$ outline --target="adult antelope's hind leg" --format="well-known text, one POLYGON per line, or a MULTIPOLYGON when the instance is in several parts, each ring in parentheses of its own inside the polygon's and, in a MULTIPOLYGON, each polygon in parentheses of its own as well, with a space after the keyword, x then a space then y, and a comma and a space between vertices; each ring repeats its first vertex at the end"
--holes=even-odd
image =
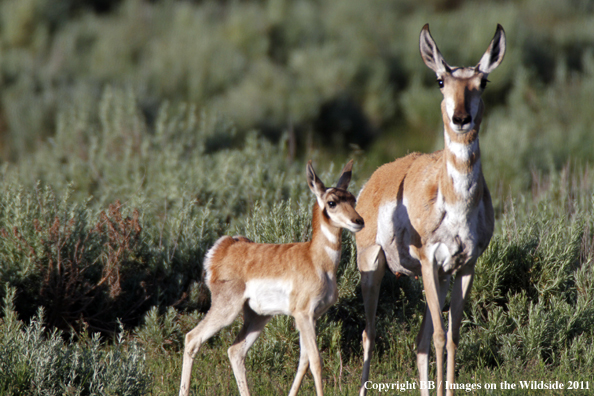
POLYGON ((383 249, 378 245, 373 245, 358 253, 358 266, 361 273, 361 288, 365 310, 366 322, 366 326, 363 332, 362 337, 364 352, 364 362, 362 372, 360 394, 362 396, 366 395, 366 391, 365 384, 369 378, 371 359, 375 342, 375 322, 381 282, 385 272, 386 261, 383 249))
MULTIPOLYGON (((419 379, 421 384, 427 384, 429 379, 428 373, 429 363, 429 357, 431 342, 431 337, 433 333, 433 326, 429 309, 427 305, 423 318, 420 331, 419 332, 416 339, 417 349, 417 366, 419 374, 419 379)), ((421 386, 421 395, 425 396, 429 394, 428 390, 426 390, 426 386, 421 386)))
MULTIPOLYGON (((450 384, 455 382, 455 359, 460 337, 460 329, 463 313, 464 305, 470 293, 474 276, 474 263, 470 263, 461 269, 456 276, 453 287, 451 297, 451 301, 449 313, 449 324, 447 344, 447 380, 450 384)), ((447 396, 453 395, 453 390, 447 389, 447 396)))
POLYGON ((241 396, 249 396, 249 391, 246 377, 245 360, 248 351, 260 334, 271 317, 259 315, 250 308, 246 301, 243 309, 244 323, 233 344, 228 350, 228 354, 238 387, 241 396))
MULTIPOLYGON (((315 385, 317 396, 323 396, 322 369, 322 360, 317 346, 315 328, 315 321, 310 314, 303 314, 299 313, 294 316, 295 317, 296 325, 300 333, 300 340, 303 340, 301 347, 304 347, 308 358, 310 370, 311 370, 315 385)), ((297 393, 297 389, 291 388, 291 396, 297 393)))
POLYGON ((182 372, 179 396, 188 396, 192 370, 193 360, 201 345, 220 330, 233 322, 241 310, 243 302, 240 298, 234 299, 229 292, 222 291, 220 295, 213 290, 212 302, 211 307, 201 322, 192 330, 186 334, 183 361, 182 372))

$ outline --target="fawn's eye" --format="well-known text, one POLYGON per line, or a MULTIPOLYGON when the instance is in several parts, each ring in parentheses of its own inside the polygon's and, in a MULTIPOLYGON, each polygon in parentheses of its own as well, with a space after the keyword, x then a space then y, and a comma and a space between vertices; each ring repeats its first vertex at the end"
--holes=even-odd
POLYGON ((328 201, 328 206, 332 209, 336 207, 336 203, 333 201, 328 201))
POLYGON ((481 89, 485 89, 489 80, 485 79, 482 79, 480 85, 481 89))
POLYGON ((437 79, 437 82, 440 89, 444 87, 444 83, 443 79, 437 79))

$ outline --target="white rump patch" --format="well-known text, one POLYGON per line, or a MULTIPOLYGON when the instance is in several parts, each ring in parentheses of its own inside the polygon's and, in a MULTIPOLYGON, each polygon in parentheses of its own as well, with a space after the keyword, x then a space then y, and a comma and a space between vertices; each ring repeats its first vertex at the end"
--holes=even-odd
POLYGON ((290 296, 293 288, 291 282, 277 279, 255 279, 247 282, 244 296, 248 301, 250 307, 257 313, 261 315, 276 315, 281 314, 290 315, 290 296))

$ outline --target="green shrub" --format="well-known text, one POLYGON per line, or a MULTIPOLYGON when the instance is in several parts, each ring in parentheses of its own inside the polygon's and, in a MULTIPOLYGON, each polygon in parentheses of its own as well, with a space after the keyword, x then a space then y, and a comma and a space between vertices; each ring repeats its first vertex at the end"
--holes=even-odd
POLYGON ((594 218, 591 211, 592 197, 591 179, 583 174, 572 175, 569 168, 535 190, 535 201, 509 202, 500 222, 500 227, 489 247, 478 263, 465 330, 468 335, 462 337, 461 358, 469 367, 486 366, 504 366, 510 361, 521 362, 525 365, 540 363, 554 367, 569 364, 568 354, 572 354, 574 360, 585 364, 582 369, 588 369, 592 351, 584 350, 585 355, 580 360, 572 353, 581 347, 582 337, 592 337, 592 285, 587 275, 594 270, 592 243, 594 236, 592 229, 594 218))
POLYGON ((40 304, 46 307, 48 323, 66 329, 80 319, 100 329, 114 328, 118 317, 127 325, 135 325, 144 311, 154 304, 190 306, 203 310, 208 306, 208 294, 200 284, 203 258, 206 251, 221 234, 237 228, 239 234, 244 227, 246 216, 258 201, 267 208, 282 203, 284 199, 302 200, 306 189, 301 170, 289 163, 282 145, 275 146, 255 133, 236 139, 234 126, 222 118, 185 105, 161 107, 153 131, 143 119, 134 95, 129 91, 107 88, 96 108, 83 101, 77 106, 60 113, 58 135, 33 154, 29 163, 5 168, 0 198, 0 229, 3 235, 0 245, 0 259, 7 264, 1 267, 2 283, 14 285, 23 291, 17 303, 20 312, 26 317, 33 315, 40 304))
POLYGON ((65 343, 58 331, 46 332, 42 308, 27 326, 18 320, 14 307, 15 290, 6 288, 5 292, 4 305, 4 315, 0 322, 0 342, 3 352, 0 358, 0 392, 7 395, 140 395, 146 393, 150 385, 150 380, 146 370, 145 355, 136 343, 128 343, 121 334, 109 348, 102 347, 97 333, 91 336, 83 334, 83 339, 76 343, 65 343))
POLYGON ((104 323, 114 323, 118 317, 125 321, 147 301, 147 285, 142 285, 150 281, 147 273, 138 271, 147 260, 148 248, 142 238, 142 230, 138 210, 122 215, 122 205, 117 202, 94 217, 84 203, 80 205, 73 204, 66 195, 60 202, 50 188, 27 192, 15 188, 6 190, 2 196, 2 211, 0 259, 4 264, 0 269, 2 284, 17 286, 20 292, 18 302, 19 312, 26 317, 32 316, 39 306, 44 306, 47 314, 47 323, 66 330, 81 318, 99 329, 105 329, 104 323), (125 308, 116 309, 119 304, 124 304, 125 308))
POLYGON ((2 2, 0 36, 1 52, 0 138, 2 157, 17 161, 38 148, 40 143, 57 134, 61 120, 55 114, 82 103, 96 107, 106 84, 130 89, 136 96, 150 128, 163 101, 185 101, 232 118, 242 136, 254 128, 261 128, 276 141, 292 127, 301 153, 310 146, 310 131, 319 137, 315 140, 348 152, 352 143, 366 146, 379 137, 391 145, 379 145, 391 157, 412 148, 428 149, 441 137, 439 108, 434 106, 439 97, 430 71, 425 68, 418 54, 418 33, 428 21, 447 60, 454 65, 473 65, 480 58, 497 23, 505 25, 509 43, 506 58, 485 95, 488 106, 487 116, 503 126, 493 129, 495 149, 504 136, 512 150, 507 159, 489 158, 508 170, 502 174, 506 183, 513 181, 512 165, 548 167, 551 160, 558 167, 566 161, 569 153, 592 160, 586 149, 588 112, 578 110, 589 103, 591 13, 586 1, 563 3, 531 1, 497 3, 492 1, 451 3, 374 0, 363 5, 356 1, 292 1, 280 0, 233 2, 122 1, 108 13, 98 14, 70 1, 23 0, 2 2), (350 111, 328 110, 344 100, 350 104, 350 111))

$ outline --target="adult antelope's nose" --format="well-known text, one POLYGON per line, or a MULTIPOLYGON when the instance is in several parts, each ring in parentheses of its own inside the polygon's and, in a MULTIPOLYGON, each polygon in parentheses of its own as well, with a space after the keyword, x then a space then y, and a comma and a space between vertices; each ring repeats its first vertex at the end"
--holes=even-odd
POLYGON ((468 114, 455 114, 452 119, 453 123, 458 126, 461 127, 468 124, 472 121, 472 117, 468 114))

